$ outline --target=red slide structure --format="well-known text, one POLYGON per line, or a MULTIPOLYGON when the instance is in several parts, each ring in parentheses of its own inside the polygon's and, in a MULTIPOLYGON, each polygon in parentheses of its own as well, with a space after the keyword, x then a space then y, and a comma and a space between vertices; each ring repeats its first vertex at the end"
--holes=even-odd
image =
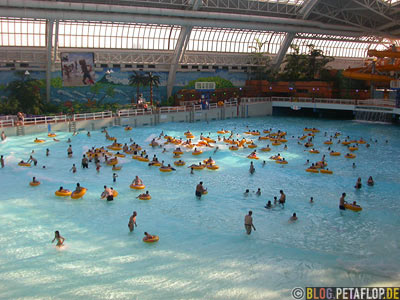
POLYGON ((394 47, 392 50, 386 50, 382 51, 374 50, 368 50, 368 56, 373 57, 378 57, 377 61, 374 61, 367 66, 363 68, 350 68, 342 72, 343 76, 349 78, 360 80, 365 80, 379 82, 389 82, 395 78, 386 75, 378 74, 376 73, 387 73, 392 71, 396 71, 400 72, 400 49, 394 47), (373 64, 375 64, 375 71, 373 74, 372 72, 374 68, 373 64))

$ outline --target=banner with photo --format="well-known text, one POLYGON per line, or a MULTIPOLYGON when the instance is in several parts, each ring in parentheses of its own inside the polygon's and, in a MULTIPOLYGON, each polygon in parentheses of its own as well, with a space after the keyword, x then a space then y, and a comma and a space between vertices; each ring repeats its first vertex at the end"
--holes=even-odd
POLYGON ((94 53, 78 52, 70 52, 68 53, 64 52, 60 53, 61 63, 61 67, 63 86, 80 86, 93 85, 95 82, 94 57, 94 53))

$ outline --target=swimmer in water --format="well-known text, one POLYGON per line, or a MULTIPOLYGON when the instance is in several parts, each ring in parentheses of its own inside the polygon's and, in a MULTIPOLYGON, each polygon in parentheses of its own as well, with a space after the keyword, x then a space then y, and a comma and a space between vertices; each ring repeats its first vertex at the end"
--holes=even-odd
POLYGON ((357 180, 357 181, 354 187, 357 189, 361 189, 362 185, 360 176, 357 180))
POLYGON ((249 194, 249 189, 246 189, 245 193, 244 191, 244 196, 248 196, 249 194))
POLYGON ((261 190, 259 187, 256 193, 257 196, 260 196, 261 194, 261 190))
POLYGON ((286 196, 283 191, 284 190, 280 190, 280 194, 281 194, 279 201, 279 203, 284 209, 284 205, 286 201, 286 196))
POLYGON ((72 168, 69 170, 72 171, 74 173, 76 173, 77 170, 75 164, 73 164, 72 168))
POLYGON ((272 204, 271 201, 268 201, 268 202, 265 207, 267 209, 271 209, 272 208, 272 204))
POLYGON ((200 197, 208 190, 204 189, 203 184, 203 182, 200 182, 196 187, 195 194, 198 198, 202 198, 200 197))
POLYGON ((3 154, 2 156, 1 154, 0 159, 1 168, 4 168, 5 164, 3 154))
POLYGON ((262 164, 262 168, 263 167, 266 165, 266 161, 264 160, 262 164))
POLYGON ((250 164, 250 169, 249 170, 250 174, 254 174, 255 170, 253 163, 252 161, 250 164))
POLYGON ((131 233, 134 229, 134 227, 137 227, 136 221, 137 213, 138 212, 134 211, 132 216, 130 217, 129 221, 128 226, 130 230, 131 233))
POLYGON ((49 156, 50 152, 50 151, 47 147, 46 152, 46 156, 49 156))
POLYGON ((144 237, 143 241, 144 239, 144 241, 149 240, 154 238, 155 237, 151 235, 146 232, 144 232, 145 237, 144 237))
POLYGON ((63 244, 65 240, 65 238, 60 235, 59 231, 55 231, 55 236, 53 240, 52 239, 52 244, 56 239, 57 241, 57 242, 56 246, 59 247, 63 246, 63 244))
POLYGON ((370 177, 369 177, 367 182, 368 186, 373 186, 374 185, 374 181, 371 175, 370 177))
POLYGON ((67 150, 67 154, 69 158, 71 158, 73 153, 72 148, 72 147, 70 144, 67 150))
POLYGON ((310 201, 308 202, 313 203, 314 203, 314 201, 313 197, 310 197, 310 201))
POLYGON ((296 213, 293 213, 292 217, 290 217, 289 222, 294 222, 298 220, 296 213))

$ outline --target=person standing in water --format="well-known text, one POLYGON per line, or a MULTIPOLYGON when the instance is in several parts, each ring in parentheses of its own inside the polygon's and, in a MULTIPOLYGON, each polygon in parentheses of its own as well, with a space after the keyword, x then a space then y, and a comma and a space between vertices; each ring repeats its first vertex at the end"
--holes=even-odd
POLYGON ((2 156, 1 154, 0 159, 1 168, 4 168, 5 164, 3 154, 2 156))
POLYGON ((281 194, 279 201, 279 203, 284 209, 284 205, 286 201, 286 196, 283 191, 284 190, 280 190, 280 194, 281 194))
POLYGON ((195 195, 199 198, 201 198, 201 197, 206 190, 205 188, 204 190, 203 183, 204 182, 200 182, 196 187, 195 195))
POLYGON ((255 232, 256 230, 256 229, 253 223, 252 215, 252 211, 250 211, 249 210, 248 215, 245 216, 244 223, 246 231, 247 234, 250 235, 253 228, 255 232))
POLYGON ((50 151, 47 147, 46 152, 46 156, 49 156, 50 152, 50 151))
POLYGON ((56 247, 60 247, 64 245, 63 244, 65 240, 65 238, 60 235, 59 231, 55 231, 55 236, 53 240, 52 239, 52 244, 56 239, 57 241, 56 247))
POLYGON ((67 154, 69 158, 71 158, 73 153, 72 148, 72 147, 70 144, 67 150, 67 154))
POLYGON ((342 197, 340 198, 339 209, 342 210, 346 210, 345 206, 344 206, 347 202, 345 201, 346 193, 342 193, 342 197))
POLYGON ((118 176, 116 173, 113 173, 113 182, 115 183, 118 176))
POLYGON ((137 227, 136 221, 137 213, 138 212, 134 211, 132 216, 130 217, 129 221, 128 226, 130 230, 131 233, 134 229, 134 227, 137 227))
POLYGON ((253 174, 255 172, 255 168, 253 164, 253 162, 251 162, 250 165, 250 169, 249 170, 250 174, 253 174))

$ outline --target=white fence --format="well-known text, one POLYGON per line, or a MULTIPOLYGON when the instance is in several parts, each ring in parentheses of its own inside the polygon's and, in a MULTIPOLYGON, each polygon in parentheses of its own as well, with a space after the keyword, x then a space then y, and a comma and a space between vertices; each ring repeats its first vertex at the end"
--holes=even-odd
MULTIPOLYGON (((298 102, 334 104, 347 105, 387 107, 395 107, 395 100, 373 99, 364 100, 344 99, 309 98, 285 97, 255 97, 253 98, 242 98, 240 103, 252 104, 264 102, 287 102, 298 103, 298 102)), ((23 122, 17 122, 16 116, 7 116, 0 118, 0 127, 11 127, 21 125, 50 124, 62 122, 92 120, 110 118, 114 117, 112 111, 106 111, 104 112, 77 114, 69 116, 65 115, 51 116, 45 116, 24 118, 23 122)), ((154 111, 151 109, 131 109, 119 110, 116 115, 119 117, 128 117, 146 115, 157 113, 166 114, 170 113, 194 111, 201 111, 203 106, 198 104, 196 105, 193 104, 189 106, 183 106, 161 107, 154 111)), ((224 101, 224 107, 236 107, 239 103, 235 100, 230 101, 224 101)), ((207 109, 215 109, 220 108, 217 103, 211 103, 207 109)))
POLYGON ((91 113, 78 114, 74 114, 71 119, 73 121, 93 120, 100 119, 110 118, 113 117, 112 111, 107 111, 103 112, 91 113))
POLYGON ((152 114, 152 109, 146 109, 148 110, 142 109, 123 109, 125 110, 120 110, 117 112, 117 116, 120 117, 128 117, 141 115, 145 115, 152 114))

